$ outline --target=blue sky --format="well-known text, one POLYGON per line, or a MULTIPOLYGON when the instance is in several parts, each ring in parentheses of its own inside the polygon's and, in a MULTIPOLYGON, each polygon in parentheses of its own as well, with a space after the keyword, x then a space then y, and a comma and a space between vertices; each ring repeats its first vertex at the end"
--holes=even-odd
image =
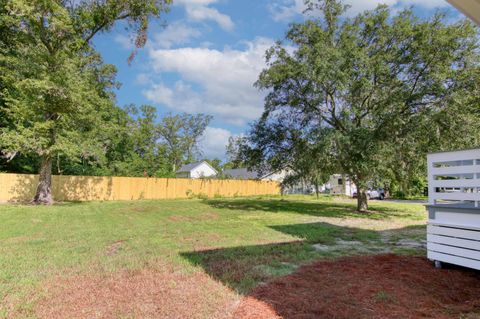
MULTIPOLYGON (((128 32, 120 25, 110 32, 96 38, 95 45, 107 63, 115 64, 118 69, 118 79, 123 85, 116 93, 118 104, 122 106, 132 103, 137 105, 150 104, 157 108, 159 116, 169 112, 205 113, 214 116, 202 140, 203 156, 224 158, 225 146, 230 136, 244 133, 250 123, 260 115, 263 109, 264 93, 252 87, 264 65, 264 53, 275 41, 282 38, 290 22, 303 20, 304 0, 175 0, 171 11, 162 18, 151 23, 148 42, 145 48, 141 49, 131 65, 126 64, 133 47, 128 32)), ((447 10, 454 20, 460 14, 444 0, 346 0, 351 6, 348 14, 353 15, 382 3, 389 4, 395 11, 412 5, 419 16, 429 16, 437 10, 447 10)))

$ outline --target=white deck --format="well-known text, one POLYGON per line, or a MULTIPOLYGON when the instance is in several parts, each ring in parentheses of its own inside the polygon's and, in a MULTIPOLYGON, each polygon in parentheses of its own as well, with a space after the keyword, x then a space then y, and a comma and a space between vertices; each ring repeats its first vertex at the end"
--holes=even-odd
POLYGON ((437 153, 428 155, 429 207, 429 225, 427 231, 427 247, 429 259, 455 264, 480 270, 480 149, 437 153))

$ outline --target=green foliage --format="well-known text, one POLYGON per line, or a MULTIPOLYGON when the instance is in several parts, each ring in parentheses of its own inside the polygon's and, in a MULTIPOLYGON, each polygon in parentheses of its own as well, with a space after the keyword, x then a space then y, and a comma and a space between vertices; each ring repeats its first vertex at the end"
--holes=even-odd
POLYGON ((220 159, 216 158, 212 159, 205 159, 205 161, 209 164, 220 174, 221 174, 223 169, 222 165, 222 161, 220 159))
POLYGON ((88 48, 81 50, 75 49, 77 40, 67 10, 53 3, 45 2, 32 3, 28 5, 22 1, 13 1, 8 4, 9 14, 12 19, 12 28, 18 30, 16 36, 18 41, 2 53, 0 60, 2 67, 1 81, 5 87, 1 95, 5 104, 2 110, 10 124, 1 130, 0 143, 4 152, 13 153, 34 154, 50 157, 60 153, 70 157, 76 157, 87 151, 97 153, 101 147, 91 137, 102 123, 102 119, 112 106, 108 91, 113 85, 112 79, 115 71, 111 68, 103 66, 100 57, 88 48))
MULTIPOLYGON (((402 189, 409 188, 425 171, 426 152, 465 146, 480 146, 480 132, 479 91, 480 79, 477 28, 468 21, 464 20, 445 25, 441 14, 423 20, 414 16, 410 9, 392 15, 387 6, 382 6, 349 19, 343 17, 346 7, 336 0, 308 1, 310 10, 320 10, 319 18, 291 24, 284 42, 279 42, 267 52, 268 68, 262 72, 257 83, 258 88, 268 90, 263 117, 254 124, 242 153, 251 166, 267 162, 269 166, 301 163, 304 154, 314 170, 317 162, 323 164, 326 159, 307 154, 319 144, 333 146, 327 154, 327 163, 335 163, 339 172, 348 174, 360 189, 364 190, 371 181, 391 182, 402 189), (306 151, 297 153, 298 145, 306 151)), ((359 209, 366 209, 366 203, 359 197, 359 209)))
MULTIPOLYGON (((132 105, 125 109, 124 115, 126 119, 120 127, 122 139, 112 144, 112 148, 107 153, 108 162, 104 166, 107 170, 107 175, 146 176, 168 176, 168 164, 165 155, 165 146, 158 142, 157 124, 157 116, 155 107, 147 105, 143 105, 138 109, 132 105)), ((112 138, 118 137, 118 132, 112 132, 112 138)))
POLYGON ((175 115, 169 114, 162 118, 161 123, 157 126, 157 130, 160 140, 164 142, 167 156, 173 172, 175 172, 182 164, 191 162, 197 158, 201 153, 198 147, 199 141, 205 130, 212 118, 211 116, 202 114, 192 115, 186 113, 175 115))
POLYGON ((149 20, 167 10, 171 0, 67 1, 53 1, 0 0, 0 33, 0 135, 0 170, 30 173, 37 172, 41 161, 47 172, 52 165, 53 172, 59 174, 147 176, 172 177, 179 166, 200 156, 198 141, 212 117, 201 114, 193 116, 188 114, 167 115, 158 120, 155 107, 145 105, 138 108, 132 105, 122 109, 114 105, 114 89, 119 86, 115 79, 116 70, 114 66, 105 64, 90 43, 94 36, 100 32, 107 32, 121 19, 127 29, 135 34, 135 47, 139 48, 145 45, 149 20))
MULTIPOLYGON (((57 154, 53 159, 53 173, 61 175, 125 176, 134 176, 175 177, 175 173, 170 156, 169 146, 159 133, 161 126, 172 115, 167 115, 159 121, 155 107, 143 105, 139 108, 131 105, 123 109, 112 107, 101 126, 102 130, 97 131, 95 142, 100 143, 102 152, 97 156, 90 154, 77 158, 70 158, 62 154, 57 154)), ((9 162, 0 162, 0 168, 8 172, 31 173, 37 173, 39 162, 37 156, 26 156, 21 153, 9 162)), ((189 133, 178 131, 175 138, 181 146, 191 142, 193 137, 189 133)), ((174 151, 180 158, 180 164, 186 163, 192 156, 187 149, 178 149, 174 151)), ((190 119, 179 124, 183 126, 192 124, 191 119, 199 116, 184 115, 184 119, 190 119)), ((222 167, 219 159, 208 161, 220 172, 222 167)), ((198 148, 199 137, 197 137, 191 148, 198 148)), ((200 131, 196 134, 202 135, 204 131, 200 131)))
POLYGON ((57 173, 76 175, 130 176, 175 177, 174 164, 171 157, 172 151, 180 158, 179 163, 183 164, 194 158, 189 149, 182 147, 188 144, 191 149, 198 149, 199 137, 203 134, 205 123, 196 124, 195 119, 202 121, 205 117, 201 114, 196 116, 185 114, 178 116, 166 115, 159 119, 156 110, 153 106, 143 105, 138 109, 134 104, 122 109, 116 109, 109 121, 114 123, 114 130, 103 132, 105 155, 101 162, 86 160, 81 162, 67 161, 60 165, 63 169, 57 173), (194 133, 200 135, 194 138, 189 130, 177 130, 174 137, 177 144, 172 147, 159 133, 165 129, 164 123, 169 123, 173 117, 178 128, 193 125, 202 125, 202 129, 194 133))
POLYGON ((41 158, 40 182, 35 201, 51 203, 51 176, 53 160, 61 157, 71 160, 87 160, 100 162, 104 159, 107 134, 116 130, 111 116, 116 113, 112 88, 116 87, 115 77, 116 69, 111 65, 105 65, 89 42, 97 33, 107 31, 119 20, 125 20, 128 28, 133 29, 136 34, 135 46, 139 48, 145 45, 149 19, 165 11, 171 0, 67 1, 43 0, 13 0, 0 2, 0 30, 2 34, 0 42, 0 116, 0 151, 9 161, 19 154, 41 158))
POLYGON ((242 159, 242 150, 243 146, 246 142, 246 137, 242 136, 230 136, 228 140, 228 145, 227 143, 226 150, 227 160, 224 168, 228 169, 239 168, 243 167, 246 163, 242 159))
MULTIPOLYGON (((109 30, 116 21, 126 19, 130 27, 134 28, 140 38, 148 26, 148 16, 158 15, 170 1, 82 1, 75 5, 71 2, 13 0, 2 4, 2 29, 11 34, 16 41, 3 40, 0 63, 3 71, 1 75, 3 111, 10 125, 2 130, 1 143, 3 152, 21 152, 25 154, 36 154, 44 156, 52 156, 59 153, 69 158, 78 157, 87 153, 98 155, 101 151, 101 147, 95 138, 106 117, 112 110, 111 89, 117 85, 114 81, 115 69, 112 65, 104 65, 99 55, 89 46, 89 42, 96 33, 109 30)), ((137 40, 138 46, 144 45, 144 41, 137 40)))

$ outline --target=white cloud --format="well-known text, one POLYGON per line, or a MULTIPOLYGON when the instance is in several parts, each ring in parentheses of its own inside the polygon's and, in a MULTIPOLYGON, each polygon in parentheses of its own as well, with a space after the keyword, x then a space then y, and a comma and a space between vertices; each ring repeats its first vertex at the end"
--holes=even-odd
POLYGON ((161 32, 153 35, 151 45, 155 48, 170 48, 175 45, 184 45, 190 42, 191 39, 200 37, 201 33, 198 29, 191 27, 179 21, 170 24, 161 32))
MULTIPOLYGON (((155 48, 170 48, 176 45, 184 45, 190 42, 192 39, 200 37, 202 34, 199 29, 192 27, 181 21, 176 21, 167 25, 161 32, 155 33, 148 39, 147 46, 155 48)), ((113 37, 115 42, 125 49, 132 50, 135 48, 134 43, 134 39, 132 36, 128 36, 124 34, 117 34, 113 37)))
POLYGON ((189 48, 150 50, 151 68, 157 73, 170 72, 179 74, 181 79, 170 87, 160 82, 143 91, 144 96, 151 101, 162 104, 167 107, 179 111, 194 113, 202 112, 213 115, 231 124, 242 125, 262 115, 264 94, 252 86, 265 66, 264 58, 265 52, 273 43, 271 39, 259 38, 252 42, 246 42, 245 50, 235 50, 227 48, 223 50, 217 50, 206 48, 189 48))
POLYGON ((151 83, 150 76, 148 74, 144 73, 139 73, 136 77, 135 82, 140 85, 145 85, 151 83))
MULTIPOLYGON (((345 0, 344 3, 350 5, 347 15, 354 16, 366 10, 370 10, 375 8, 380 4, 385 4, 398 9, 403 7, 416 6, 426 9, 433 9, 448 6, 448 3, 444 0, 345 0)), ((304 0, 282 0, 280 4, 276 1, 272 2, 269 7, 272 17, 275 21, 287 21, 298 15, 302 14, 306 8, 304 4, 304 0)))
POLYGON ((272 18, 276 21, 286 21, 290 20, 295 16, 303 13, 306 8, 304 4, 304 0, 285 0, 280 2, 275 1, 269 4, 269 10, 272 14, 272 18))
POLYGON ((232 134, 230 131, 222 128, 207 127, 200 143, 200 147, 203 153, 204 157, 212 159, 216 158, 223 159, 225 158, 226 148, 229 138, 232 134))
POLYGON ((125 35, 121 34, 116 34, 114 38, 114 42, 115 42, 125 49, 132 50, 134 49, 134 44, 133 39, 125 35))
POLYGON ((154 102, 164 104, 168 106, 169 105, 173 105, 174 103, 174 94, 173 90, 167 87, 162 84, 153 84, 151 88, 150 89, 143 92, 145 97, 150 100, 154 102))
POLYGON ((210 5, 215 3, 219 0, 176 0, 175 3, 177 4, 184 5, 188 18, 194 21, 208 21, 208 20, 216 22, 222 29, 229 31, 233 30, 234 24, 232 20, 229 16, 218 11, 217 9, 210 7, 210 5))
POLYGON ((200 6, 196 7, 187 7, 187 13, 188 17, 196 21, 211 20, 216 22, 223 29, 228 31, 233 30, 234 26, 233 22, 229 16, 221 13, 216 9, 204 6, 200 6))

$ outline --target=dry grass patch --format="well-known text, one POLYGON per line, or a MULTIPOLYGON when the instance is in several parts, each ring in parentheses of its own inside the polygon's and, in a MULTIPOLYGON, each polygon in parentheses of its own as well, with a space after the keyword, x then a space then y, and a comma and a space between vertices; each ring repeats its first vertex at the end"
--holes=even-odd
POLYGON ((95 275, 79 275, 57 278, 44 284, 43 297, 39 300, 35 309, 35 317, 52 319, 59 318, 180 318, 230 318, 239 298, 234 292, 204 273, 199 271, 190 273, 168 269, 159 270, 142 269, 138 270, 125 270, 111 274, 95 275))

